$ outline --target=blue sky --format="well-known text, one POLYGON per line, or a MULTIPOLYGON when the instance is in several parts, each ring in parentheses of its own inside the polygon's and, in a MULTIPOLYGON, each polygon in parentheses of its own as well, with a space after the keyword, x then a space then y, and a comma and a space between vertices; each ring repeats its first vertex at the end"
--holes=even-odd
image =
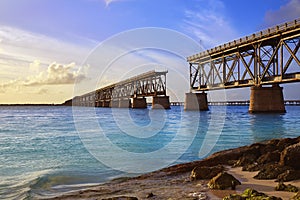
MULTIPOLYGON (((78 84, 88 85, 88 80, 95 79, 98 86, 119 80, 127 72, 127 76, 134 75, 130 65, 136 65, 132 60, 141 58, 148 59, 145 65, 147 69, 151 68, 148 64, 156 61, 157 52, 145 51, 139 52, 139 58, 131 56, 121 62, 127 62, 126 67, 120 67, 106 73, 105 79, 99 81, 99 75, 104 73, 101 65, 103 60, 98 60, 99 64, 88 62, 90 58, 105 41, 113 42, 115 37, 127 31, 149 27, 157 27, 175 31, 188 37, 196 43, 191 43, 190 53, 197 51, 196 42, 204 49, 244 36, 273 25, 298 18, 300 11, 300 0, 255 0, 251 1, 225 0, 92 0, 0 0, 0 103, 60 103, 74 95, 73 89, 76 79, 78 84), (103 72, 93 77, 95 69, 103 72)), ((170 93, 178 93, 178 100, 182 100, 184 91, 189 90, 184 81, 175 88, 170 93)), ((181 60, 176 64, 181 66, 180 73, 184 80, 188 75, 188 64, 181 60)), ((248 99, 248 90, 229 95, 235 95, 241 99, 248 99)), ((79 86, 79 93, 88 92, 92 87, 79 86)), ((163 65, 177 61, 166 55, 169 59, 164 58, 163 65)), ((176 83, 175 72, 169 74, 170 83, 176 83)), ((155 40, 155 38, 143 36, 142 38, 150 42, 155 40)), ((116 49, 104 53, 110 55, 115 54, 116 49)), ((138 71, 148 71, 144 68, 140 67, 138 71)), ((175 44, 167 46, 174 50, 175 44)), ((288 98, 298 98, 291 94, 288 98)), ((167 39, 158 37, 157 41, 167 39)), ((138 65, 143 66, 141 59, 138 65)), ((175 45, 179 48, 183 43, 175 45)), ((134 41, 134 36, 130 40, 134 41)))

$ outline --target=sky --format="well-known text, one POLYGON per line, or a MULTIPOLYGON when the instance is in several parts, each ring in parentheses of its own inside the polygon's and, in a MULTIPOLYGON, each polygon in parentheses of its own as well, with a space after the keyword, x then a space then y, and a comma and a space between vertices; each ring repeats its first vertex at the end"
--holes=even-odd
MULTIPOLYGON (((250 1, 230 0, 71 0, 0 0, 0 104, 13 103, 61 103, 74 96, 86 93, 95 89, 150 70, 168 70, 167 82, 168 92, 172 101, 183 101, 184 93, 189 91, 189 66, 185 58, 195 53, 250 34, 274 25, 295 19, 300 17, 300 0, 254 0, 250 1)), ((300 84, 285 85, 285 99, 300 99, 300 92, 288 92, 300 86, 300 84)), ((228 98, 249 99, 249 88, 242 90, 232 90, 227 94, 228 98)))

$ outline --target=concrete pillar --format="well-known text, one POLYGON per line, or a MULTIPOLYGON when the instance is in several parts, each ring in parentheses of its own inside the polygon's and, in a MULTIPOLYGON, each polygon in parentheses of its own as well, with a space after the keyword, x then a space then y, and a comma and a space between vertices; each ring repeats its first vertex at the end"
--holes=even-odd
POLYGON ((118 103, 118 107, 121 108, 131 108, 131 103, 130 99, 120 99, 118 103))
POLYGON ((105 101, 105 99, 102 103, 102 107, 110 107, 110 101, 105 101))
POLYGON ((162 109, 162 108, 166 109, 170 109, 170 105, 169 96, 154 96, 152 99, 152 109, 162 109))
POLYGON ((205 111, 209 110, 208 107, 207 94, 203 92, 204 93, 186 93, 185 100, 184 109, 187 110, 196 110, 205 111))
POLYGON ((132 108, 147 108, 146 98, 142 97, 144 98, 133 98, 132 108))
POLYGON ((113 108, 118 108, 119 106, 119 100, 111 100, 110 103, 110 107, 113 108))
POLYGON ((283 94, 282 89, 284 89, 277 84, 270 87, 261 87, 255 86, 251 87, 250 101, 249 112, 252 113, 284 113, 286 112, 284 102, 283 94))

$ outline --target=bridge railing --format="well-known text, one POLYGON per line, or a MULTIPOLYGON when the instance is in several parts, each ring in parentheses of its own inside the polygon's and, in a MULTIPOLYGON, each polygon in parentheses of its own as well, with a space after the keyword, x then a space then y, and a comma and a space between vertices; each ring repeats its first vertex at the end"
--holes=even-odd
POLYGON ((272 35, 281 33, 295 28, 300 26, 300 18, 292 21, 288 22, 269 28, 252 34, 230 42, 220 45, 208 50, 199 53, 194 55, 190 56, 187 58, 188 62, 192 62, 192 61, 201 57, 205 57, 217 52, 219 52, 228 49, 246 44, 247 44, 252 41, 271 36, 272 35))

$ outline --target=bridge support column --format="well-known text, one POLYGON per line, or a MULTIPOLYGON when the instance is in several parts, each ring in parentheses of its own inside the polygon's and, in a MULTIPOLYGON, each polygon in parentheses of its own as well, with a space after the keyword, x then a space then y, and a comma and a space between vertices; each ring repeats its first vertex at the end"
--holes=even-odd
POLYGON ((207 93, 203 93, 205 92, 201 93, 186 93, 185 100, 184 109, 187 110, 196 110, 205 111, 209 110, 208 108, 207 93))
POLYGON ((142 98, 133 98, 132 108, 147 108, 146 98, 144 97, 142 98))
POLYGON ((118 108, 119 106, 119 100, 111 100, 110 103, 110 107, 113 108, 118 108))
POLYGON ((169 96, 154 96, 152 99, 152 109, 170 109, 170 105, 169 96))
POLYGON ((130 108, 131 107, 131 103, 130 99, 120 99, 118 103, 119 103, 118 106, 120 108, 130 108))
POLYGON ((100 105, 101 105, 99 101, 96 101, 95 103, 95 107, 100 107, 100 105))
POLYGON ((251 87, 250 101, 249 112, 252 113, 284 113, 286 112, 284 104, 284 99, 282 89, 284 89, 277 84, 275 84, 271 87, 259 87, 255 86, 251 87))
POLYGON ((105 101, 105 99, 102 103, 102 107, 110 107, 110 101, 105 101))

